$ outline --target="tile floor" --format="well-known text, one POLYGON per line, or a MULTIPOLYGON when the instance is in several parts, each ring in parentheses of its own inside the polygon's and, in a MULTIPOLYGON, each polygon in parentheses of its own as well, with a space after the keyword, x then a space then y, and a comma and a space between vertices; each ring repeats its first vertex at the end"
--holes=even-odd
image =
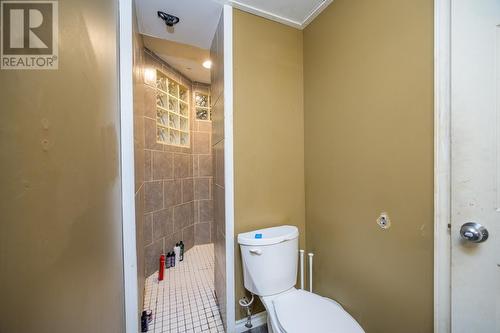
POLYGON ((158 271, 146 279, 144 303, 144 310, 153 310, 153 320, 150 324, 148 332, 158 333, 165 332, 224 332, 220 314, 216 302, 214 291, 214 249, 213 244, 197 245, 185 252, 183 261, 166 270, 163 281, 158 282, 158 271))

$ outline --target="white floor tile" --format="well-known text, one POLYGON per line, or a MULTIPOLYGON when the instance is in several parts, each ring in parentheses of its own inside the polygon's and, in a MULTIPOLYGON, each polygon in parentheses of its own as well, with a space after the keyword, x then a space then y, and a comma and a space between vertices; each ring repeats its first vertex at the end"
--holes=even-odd
POLYGON ((224 332, 221 325, 220 313, 217 307, 214 292, 214 251, 213 244, 196 246, 185 252, 183 261, 178 263, 172 268, 165 270, 163 281, 158 282, 158 271, 147 278, 145 283, 144 310, 153 310, 153 321, 149 327, 149 332, 159 333, 170 332, 224 332))

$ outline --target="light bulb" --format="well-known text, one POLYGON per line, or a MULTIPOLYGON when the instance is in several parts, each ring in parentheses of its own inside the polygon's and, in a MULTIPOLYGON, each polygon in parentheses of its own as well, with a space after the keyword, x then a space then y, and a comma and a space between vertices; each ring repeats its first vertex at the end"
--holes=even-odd
POLYGON ((211 68, 212 64, 211 60, 207 60, 205 61, 204 61, 202 65, 203 65, 204 68, 209 69, 211 68))
POLYGON ((144 79, 145 83, 150 85, 154 85, 156 80, 156 73, 154 69, 150 68, 146 68, 144 71, 144 79))

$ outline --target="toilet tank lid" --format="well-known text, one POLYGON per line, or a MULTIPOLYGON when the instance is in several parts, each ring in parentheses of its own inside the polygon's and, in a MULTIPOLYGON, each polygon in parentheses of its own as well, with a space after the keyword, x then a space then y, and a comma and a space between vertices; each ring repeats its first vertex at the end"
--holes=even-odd
POLYGON ((242 245, 251 245, 256 246, 277 244, 285 241, 294 239, 299 236, 298 227, 293 226, 284 225, 286 226, 281 226, 262 229, 257 230, 244 233, 238 234, 238 243, 242 245))

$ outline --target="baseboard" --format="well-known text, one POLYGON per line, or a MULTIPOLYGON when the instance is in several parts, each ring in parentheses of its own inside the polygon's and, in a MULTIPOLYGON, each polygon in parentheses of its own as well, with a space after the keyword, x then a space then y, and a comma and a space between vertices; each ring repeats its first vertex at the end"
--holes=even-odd
MULTIPOLYGON (((266 311, 263 311, 252 316, 252 329, 261 326, 265 325, 267 322, 267 315, 266 311)), ((248 319, 244 318, 237 321, 236 322, 236 328, 235 332, 238 333, 242 333, 251 330, 245 326, 247 320, 248 319)))

